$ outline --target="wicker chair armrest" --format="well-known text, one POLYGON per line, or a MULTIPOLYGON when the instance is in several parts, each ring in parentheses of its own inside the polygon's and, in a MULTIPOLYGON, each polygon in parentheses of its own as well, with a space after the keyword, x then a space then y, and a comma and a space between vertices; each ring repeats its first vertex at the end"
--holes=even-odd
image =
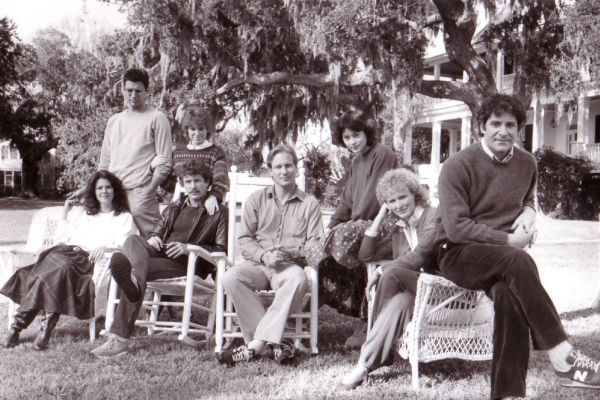
POLYGON ((457 287, 457 285, 442 276, 425 273, 421 273, 418 280, 419 284, 428 285, 438 285, 450 287, 457 287))

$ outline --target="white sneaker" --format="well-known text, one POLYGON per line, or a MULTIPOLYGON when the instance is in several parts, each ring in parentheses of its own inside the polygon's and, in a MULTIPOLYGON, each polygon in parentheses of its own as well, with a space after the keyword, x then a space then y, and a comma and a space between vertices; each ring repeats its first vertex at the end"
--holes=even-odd
POLYGON ((128 353, 129 349, 129 345, 128 340, 119 340, 115 335, 111 335, 106 342, 102 345, 91 351, 91 353, 100 358, 109 358, 118 357, 128 353))

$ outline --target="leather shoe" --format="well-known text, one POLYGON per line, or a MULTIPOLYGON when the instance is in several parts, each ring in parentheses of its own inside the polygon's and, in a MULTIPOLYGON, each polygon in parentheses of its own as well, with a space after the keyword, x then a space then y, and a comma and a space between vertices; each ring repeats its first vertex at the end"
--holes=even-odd
POLYGON ((5 347, 8 348, 12 348, 18 345, 19 339, 19 332, 14 329, 11 328, 8 333, 5 343, 5 347))

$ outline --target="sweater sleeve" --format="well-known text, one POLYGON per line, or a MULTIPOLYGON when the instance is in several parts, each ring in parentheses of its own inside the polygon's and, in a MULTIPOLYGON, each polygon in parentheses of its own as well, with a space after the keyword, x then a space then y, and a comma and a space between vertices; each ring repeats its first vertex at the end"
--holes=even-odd
POLYGON ((434 208, 428 208, 421 218, 420 228, 417 229, 418 243, 415 249, 383 265, 382 268, 390 266, 395 266, 417 271, 423 268, 427 268, 433 259, 434 253, 434 243, 437 230, 436 219, 436 213, 434 208))
POLYGON ((364 263, 391 259, 393 257, 392 238, 392 232, 380 240, 376 237, 365 235, 363 238, 358 254, 358 259, 364 263))
POLYGON ((379 208, 379 203, 376 196, 376 190, 380 177, 386 172, 397 166, 397 160, 394 152, 386 146, 381 144, 375 144, 373 149, 370 154, 367 154, 368 159, 367 164, 361 167, 366 168, 369 176, 352 190, 360 191, 354 195, 355 201, 352 208, 352 220, 362 219, 363 220, 370 220, 374 218, 379 208))
POLYGON ((101 148, 100 157, 98 165, 98 170, 108 170, 110 162, 110 134, 111 127, 114 121, 115 116, 112 116, 108 121, 105 130, 102 144, 101 148))
POLYGON ((442 224, 447 237, 451 242, 458 243, 485 243, 503 245, 507 243, 508 238, 508 234, 502 231, 493 229, 470 218, 470 212, 468 200, 469 196, 469 178, 467 170, 463 164, 450 159, 446 161, 439 177, 438 190, 440 203, 439 207, 442 224))
POLYGON ((223 151, 219 146, 215 146, 216 154, 216 159, 213 166, 213 180, 211 188, 210 193, 215 195, 220 204, 222 202, 226 194, 229 189, 229 184, 228 167, 225 155, 223 151))
POLYGON ((534 174, 532 174, 532 178, 529 189, 526 196, 524 200, 523 208, 529 207, 536 211, 535 204, 535 198, 537 185, 538 175, 537 163, 534 160, 533 165, 534 174))
POLYGON ((162 112, 158 112, 153 125, 156 160, 157 159, 158 163, 153 171, 152 181, 153 185, 157 186, 164 182, 170 174, 172 169, 172 139, 170 126, 168 118, 162 112))

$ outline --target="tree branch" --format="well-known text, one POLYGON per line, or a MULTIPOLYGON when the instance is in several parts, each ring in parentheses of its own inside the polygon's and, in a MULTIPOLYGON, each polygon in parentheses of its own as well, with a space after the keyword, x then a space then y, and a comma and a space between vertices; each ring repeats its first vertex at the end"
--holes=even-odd
MULTIPOLYGON (((251 84, 259 86, 267 86, 277 84, 281 84, 290 85, 295 84, 310 87, 322 88, 335 85, 335 81, 332 75, 328 73, 302 74, 293 74, 286 72, 281 71, 265 74, 252 74, 245 77, 241 76, 228 82, 216 90, 216 95, 219 96, 236 87, 245 84, 251 84)), ((340 86, 352 86, 371 85, 385 83, 384 73, 379 70, 368 69, 363 71, 356 72, 348 76, 342 78, 340 82, 340 86)))
POLYGON ((468 105, 470 109, 475 109, 478 105, 478 96, 472 84, 460 82, 435 80, 431 81, 427 80, 422 80, 418 89, 418 93, 431 97, 462 101, 468 105))

